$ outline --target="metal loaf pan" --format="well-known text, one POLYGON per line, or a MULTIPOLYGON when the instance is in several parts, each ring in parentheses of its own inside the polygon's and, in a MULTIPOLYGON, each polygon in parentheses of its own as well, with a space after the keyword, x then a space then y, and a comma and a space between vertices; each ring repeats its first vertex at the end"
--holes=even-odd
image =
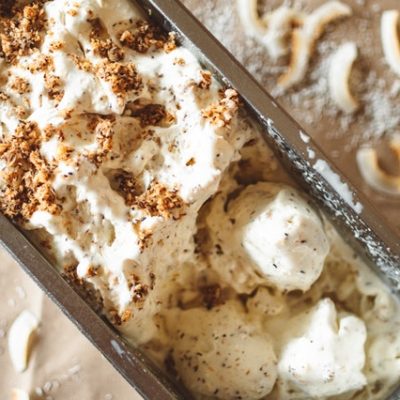
MULTIPOLYGON (((246 107, 264 128, 265 138, 298 183, 323 209, 336 227, 353 247, 386 282, 397 295, 400 287, 400 243, 395 234, 381 219, 376 211, 362 194, 346 180, 345 175, 331 164, 320 149, 310 140, 304 141, 304 131, 265 91, 217 40, 197 21, 183 5, 176 0, 136 0, 148 16, 153 19, 167 30, 176 32, 178 41, 196 53, 202 63, 218 77, 222 83, 234 88, 239 92, 246 107), (354 195, 354 201, 359 201, 363 205, 362 213, 357 213, 343 199, 329 182, 310 166, 316 160, 325 160, 345 184, 346 182, 354 195), (312 161, 307 158, 310 148, 316 154, 312 161)), ((145 399, 189 399, 190 395, 176 383, 170 381, 139 351, 128 346, 112 326, 91 307, 81 296, 77 289, 69 285, 22 231, 0 214, 0 241, 46 293, 124 377, 145 399)), ((392 395, 390 399, 400 399, 400 390, 392 395)))

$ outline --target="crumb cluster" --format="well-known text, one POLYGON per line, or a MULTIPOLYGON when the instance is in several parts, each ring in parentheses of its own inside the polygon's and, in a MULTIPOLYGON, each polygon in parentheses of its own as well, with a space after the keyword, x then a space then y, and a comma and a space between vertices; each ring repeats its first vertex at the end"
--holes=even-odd
POLYGON ((139 309, 143 307, 143 304, 145 299, 149 292, 149 286, 141 281, 141 280, 136 274, 132 274, 129 281, 128 285, 132 294, 132 299, 136 307, 140 308, 139 309))
POLYGON ((176 220, 185 215, 185 204, 183 200, 179 195, 177 190, 170 190, 164 185, 158 182, 153 181, 148 189, 143 193, 133 199, 132 206, 143 210, 151 216, 161 216, 167 219, 172 219, 176 220))
POLYGON ((112 150, 114 130, 113 127, 115 121, 112 117, 110 118, 99 118, 94 129, 95 137, 99 147, 97 151, 89 153, 87 156, 90 162, 94 164, 98 167, 102 164, 108 155, 112 150))
POLYGON ((31 53, 34 49, 38 49, 42 41, 42 33, 45 26, 45 14, 40 4, 36 3, 27 5, 20 10, 16 10, 12 18, 1 18, 0 23, 1 31, 0 35, 2 51, 7 61, 14 62, 19 56, 23 56, 31 53))
POLYGON ((52 57, 48 55, 42 54, 38 54, 38 55, 28 66, 28 70, 32 73, 45 72, 54 70, 54 61, 52 57))
POLYGON ((12 81, 10 86, 12 90, 21 95, 24 94, 28 93, 31 91, 31 87, 30 83, 26 79, 16 76, 15 76, 12 81))
POLYGON ((45 87, 47 91, 48 97, 52 100, 53 100, 58 104, 62 99, 64 95, 63 84, 60 77, 55 75, 47 74, 45 74, 44 79, 45 83, 45 87))
POLYGON ((157 27, 146 21, 141 20, 136 23, 136 27, 132 30, 126 30, 121 33, 119 40, 123 45, 140 53, 145 53, 152 49, 158 50, 159 49, 163 49, 168 52, 173 50, 176 46, 174 36, 165 34, 159 27, 157 27))
POLYGON ((137 92, 142 88, 142 78, 138 73, 136 69, 134 64, 130 63, 124 64, 117 62, 101 62, 97 67, 97 74, 99 78, 103 79, 111 85, 111 90, 117 95, 123 96, 132 91, 137 92))
POLYGON ((124 50, 117 46, 109 36, 104 26, 99 18, 94 18, 89 21, 92 27, 92 30, 90 34, 90 38, 91 44, 94 54, 107 59, 112 62, 122 61, 124 57, 124 50))
POLYGON ((0 210, 6 215, 15 219, 29 220, 33 213, 38 210, 47 211, 53 214, 60 214, 61 207, 51 184, 53 177, 53 173, 51 168, 43 158, 40 153, 41 133, 37 125, 32 122, 21 122, 12 136, 8 139, 3 139, 0 143, 0 160, 6 162, 6 167, 1 171, 0 179, 6 183, 5 188, 0 194, 0 210))
POLYGON ((212 81, 212 76, 211 72, 204 70, 205 71, 201 71, 201 79, 198 84, 199 89, 203 89, 207 90, 210 88, 212 81))
POLYGON ((140 193, 140 188, 138 183, 136 179, 130 174, 124 171, 120 171, 122 172, 118 174, 114 178, 117 184, 118 191, 123 197, 127 206, 132 206, 135 204, 135 199, 140 193))
POLYGON ((236 91, 232 89, 227 89, 224 94, 224 96, 219 102, 208 107, 202 111, 202 116, 206 119, 212 124, 218 127, 224 127, 229 125, 233 117, 236 113, 238 109, 239 103, 239 97, 236 91))

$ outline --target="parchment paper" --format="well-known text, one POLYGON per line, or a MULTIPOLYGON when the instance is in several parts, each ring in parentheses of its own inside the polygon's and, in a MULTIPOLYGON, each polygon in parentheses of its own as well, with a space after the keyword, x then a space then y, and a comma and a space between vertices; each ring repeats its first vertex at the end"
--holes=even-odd
POLYGON ((10 400, 12 388, 21 388, 31 393, 31 399, 62 400, 135 400, 141 398, 101 355, 93 346, 43 293, 25 273, 10 257, 4 250, 0 248, 0 400, 10 400), (7 343, 7 334, 11 324, 22 310, 29 310, 39 318, 40 324, 37 337, 33 345, 28 369, 22 373, 15 372, 10 359, 7 343))

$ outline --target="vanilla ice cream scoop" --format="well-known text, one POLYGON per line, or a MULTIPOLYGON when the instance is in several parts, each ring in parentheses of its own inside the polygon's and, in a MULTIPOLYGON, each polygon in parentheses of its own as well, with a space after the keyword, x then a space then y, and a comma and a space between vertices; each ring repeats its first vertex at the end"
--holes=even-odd
POLYGON ((285 290, 299 289, 305 291, 317 280, 323 268, 325 258, 329 250, 329 245, 321 219, 306 200, 294 189, 290 187, 271 183, 259 183, 248 187, 234 200, 229 205, 228 212, 235 220, 235 239, 253 267, 257 269, 260 274, 280 289, 285 290))
POLYGON ((366 385, 366 379, 362 371, 365 363, 365 355, 364 346, 366 339, 366 327, 362 320, 352 315, 338 316, 333 302, 329 299, 322 299, 314 308, 291 321, 289 331, 293 336, 282 347, 278 365, 279 383, 281 398, 294 398, 298 399, 323 398, 352 392, 360 389, 366 385))
POLYGON ((267 395, 273 388, 276 378, 276 358, 269 336, 256 329, 255 324, 249 323, 241 305, 232 301, 209 310, 198 308, 181 311, 166 320, 173 340, 173 359, 176 370, 184 383, 191 391, 197 395, 227 400, 232 399, 260 399, 267 395))

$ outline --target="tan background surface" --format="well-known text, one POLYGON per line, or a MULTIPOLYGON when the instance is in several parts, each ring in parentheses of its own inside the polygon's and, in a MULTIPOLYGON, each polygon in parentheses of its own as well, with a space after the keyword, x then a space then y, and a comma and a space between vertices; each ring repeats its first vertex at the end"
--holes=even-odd
MULTIPOLYGON (((40 291, 25 273, 0 249, 0 400, 10 400, 10 390, 15 386, 45 395, 31 398, 53 400, 134 400, 140 398, 96 350, 40 291), (32 311, 41 321, 38 339, 33 351, 29 368, 24 374, 15 374, 11 365, 7 348, 7 332, 12 322, 23 308, 32 311)), ((329 109, 329 101, 321 103, 304 101, 307 97, 300 97, 300 105, 293 106, 295 91, 279 98, 282 105, 287 108, 326 151, 336 163, 344 168, 351 179, 360 185, 400 232, 400 203, 398 199, 390 199, 372 192, 361 180, 354 161, 354 150, 343 151, 347 143, 360 143, 365 126, 365 110, 358 114, 346 132, 340 129, 340 118, 335 116, 315 118, 318 108, 329 109)), ((273 90, 276 73, 264 50, 246 38, 237 18, 234 0, 183 0, 215 34, 251 71, 269 90, 273 90)), ((375 69, 388 89, 397 79, 383 62, 378 38, 380 10, 396 7, 400 8, 398 0, 351 0, 356 16, 339 24, 324 35, 323 41, 334 44, 350 38, 358 43, 361 54, 359 62, 360 71, 375 69), (363 23, 367 28, 367 34, 362 29, 363 23)), ((304 0, 302 6, 311 10, 323 0, 304 0)), ((264 3, 267 9, 282 4, 282 0, 269 0, 264 3)), ((312 68, 318 66, 321 56, 313 57, 312 68)), ((393 106, 399 99, 394 97, 393 106)), ((389 134, 394 132, 392 127, 389 134)))
POLYGON ((0 247, 0 400, 11 400, 11 388, 21 388, 31 392, 32 399, 61 400, 135 400, 141 398, 124 380, 102 356, 61 312, 40 290, 18 265, 0 247), (37 340, 33 347, 28 370, 19 374, 15 373, 9 356, 7 344, 7 335, 10 325, 22 310, 29 310, 39 318, 40 324, 37 340))

